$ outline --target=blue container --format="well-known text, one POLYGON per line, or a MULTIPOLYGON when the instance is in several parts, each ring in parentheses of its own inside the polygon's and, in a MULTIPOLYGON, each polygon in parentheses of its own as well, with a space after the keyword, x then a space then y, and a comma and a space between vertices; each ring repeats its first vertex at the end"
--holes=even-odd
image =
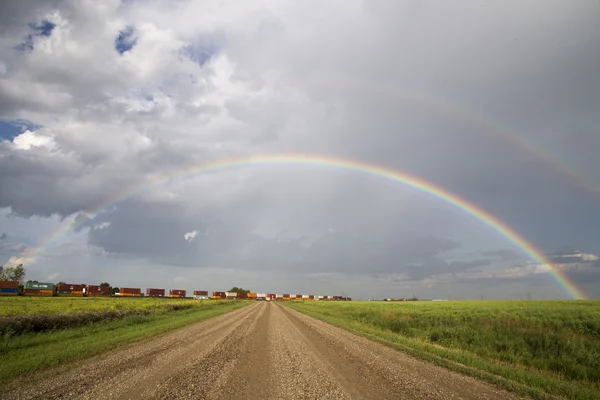
POLYGON ((18 288, 1 288, 0 291, 0 293, 18 293, 18 288))

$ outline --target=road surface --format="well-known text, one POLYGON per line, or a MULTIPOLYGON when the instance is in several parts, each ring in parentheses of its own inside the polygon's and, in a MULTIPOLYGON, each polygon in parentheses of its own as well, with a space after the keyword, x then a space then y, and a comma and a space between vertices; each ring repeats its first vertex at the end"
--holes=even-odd
POLYGON ((476 380, 412 358, 402 353, 339 329, 274 303, 260 302, 218 317, 201 322, 147 341, 116 350, 80 363, 44 373, 3 390, 2 399, 57 399, 68 398, 99 399, 364 399, 518 399, 516 395, 476 380))

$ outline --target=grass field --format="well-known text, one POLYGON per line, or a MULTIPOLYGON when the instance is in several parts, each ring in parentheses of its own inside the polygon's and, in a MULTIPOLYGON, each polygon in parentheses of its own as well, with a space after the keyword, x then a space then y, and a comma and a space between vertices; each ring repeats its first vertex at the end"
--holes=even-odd
POLYGON ((417 357, 484 379, 501 386, 537 398, 546 398, 552 394, 574 399, 600 399, 600 301, 466 301, 444 302, 294 302, 285 304, 296 310, 399 349, 417 357))
POLYGON ((165 307, 168 304, 196 304, 199 300, 168 298, 124 297, 125 298, 111 297, 48 297, 6 296, 0 298, 0 316, 4 316, 42 314, 60 314, 76 312, 89 311, 117 310, 119 311, 133 309, 156 309, 165 307))
POLYGON ((27 303, 18 308, 24 312, 33 312, 33 315, 15 314, 14 310, 4 319, 41 318, 64 319, 68 317, 77 317, 95 312, 103 315, 113 308, 130 310, 122 313, 122 317, 65 328, 15 334, 6 333, 0 336, 0 382, 23 376, 71 361, 90 357, 111 349, 144 339, 231 311, 249 304, 243 301, 218 301, 112 298, 103 299, 91 298, 37 298, 13 297, 9 303, 2 298, 2 307, 22 300, 27 303), (62 308, 51 302, 56 299, 62 308), (185 305, 185 307, 171 307, 174 305, 185 305), (95 310, 90 311, 90 307, 96 307, 95 310), (142 314, 135 310, 143 310, 142 314))

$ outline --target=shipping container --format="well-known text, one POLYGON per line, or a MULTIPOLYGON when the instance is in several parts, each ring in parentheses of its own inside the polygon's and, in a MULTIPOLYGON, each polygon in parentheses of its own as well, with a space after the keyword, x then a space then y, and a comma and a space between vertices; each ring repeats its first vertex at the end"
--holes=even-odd
POLYGON ((266 293, 257 293, 257 298, 261 298, 263 299, 267 297, 266 293))
POLYGON ((52 283, 45 283, 34 281, 32 282, 26 282, 24 285, 24 289, 46 290, 49 290, 54 291, 56 286, 52 283))
POLYGON ((84 288, 84 285, 78 284, 57 284, 56 286, 56 290, 59 291, 73 291, 82 292, 84 288))
POLYGON ((7 296, 12 296, 17 295, 19 294, 19 290, 20 289, 16 288, 2 287, 4 288, 0 288, 0 295, 7 296))
POLYGON ((257 295, 257 293, 248 293, 247 296, 250 299, 256 299, 257 295))
POLYGON ((119 296, 126 297, 136 297, 141 296, 141 289, 139 288, 119 288, 119 296))
POLYGON ((237 298, 240 299, 248 299, 250 295, 250 293, 243 293, 241 292, 237 294, 237 298))
POLYGON ((165 289, 155 288, 147 288, 146 291, 146 295, 147 297, 151 297, 164 298, 166 290, 165 289))
POLYGON ((193 294, 195 295, 202 296, 208 296, 208 291, 194 290, 193 294))
POLYGON ((27 296, 50 296, 54 295, 54 290, 36 289, 23 289, 23 294, 27 296))
POLYGON ((275 300, 276 298, 276 294, 270 293, 267 294, 267 299, 270 300, 275 300))
POLYGON ((285 301, 289 301, 291 300, 290 295, 291 294, 283 294, 283 300, 285 301))
POLYGON ((278 300, 282 300, 283 298, 283 294, 276 294, 276 299, 278 300))
POLYGON ((308 295, 302 295, 302 299, 307 300, 311 297, 308 295))
POLYGON ((17 281, 0 281, 0 289, 2 288, 13 289, 17 289, 19 285, 19 282, 17 281))
POLYGON ((226 298, 229 299, 236 299, 238 294, 237 292, 225 292, 226 298))
POLYGON ((213 292, 212 297, 212 299, 225 299, 226 297, 226 292, 213 292))
POLYGON ((171 289, 169 293, 169 297, 176 298, 185 298, 186 296, 186 290, 176 289, 171 289))
POLYGON ((88 296, 109 296, 110 294, 110 287, 105 285, 106 286, 94 285, 88 285, 84 293, 88 296))

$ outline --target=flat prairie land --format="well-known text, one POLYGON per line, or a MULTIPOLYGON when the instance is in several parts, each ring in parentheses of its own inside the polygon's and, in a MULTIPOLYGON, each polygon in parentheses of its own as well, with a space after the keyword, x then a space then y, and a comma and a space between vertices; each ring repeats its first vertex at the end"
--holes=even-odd
POLYGON ((600 398, 600 301, 447 301, 385 302, 373 301, 327 302, 305 301, 285 304, 290 308, 406 352, 414 356, 491 382, 511 390, 536 398, 546 398, 553 395, 576 399, 589 399, 600 398))
POLYGON ((23 296, 6 296, 0 298, 0 316, 43 314, 60 314, 87 311, 97 311, 108 310, 157 309, 164 308, 170 304, 182 305, 199 304, 198 300, 187 299, 167 298, 127 297, 48 297, 23 296))

